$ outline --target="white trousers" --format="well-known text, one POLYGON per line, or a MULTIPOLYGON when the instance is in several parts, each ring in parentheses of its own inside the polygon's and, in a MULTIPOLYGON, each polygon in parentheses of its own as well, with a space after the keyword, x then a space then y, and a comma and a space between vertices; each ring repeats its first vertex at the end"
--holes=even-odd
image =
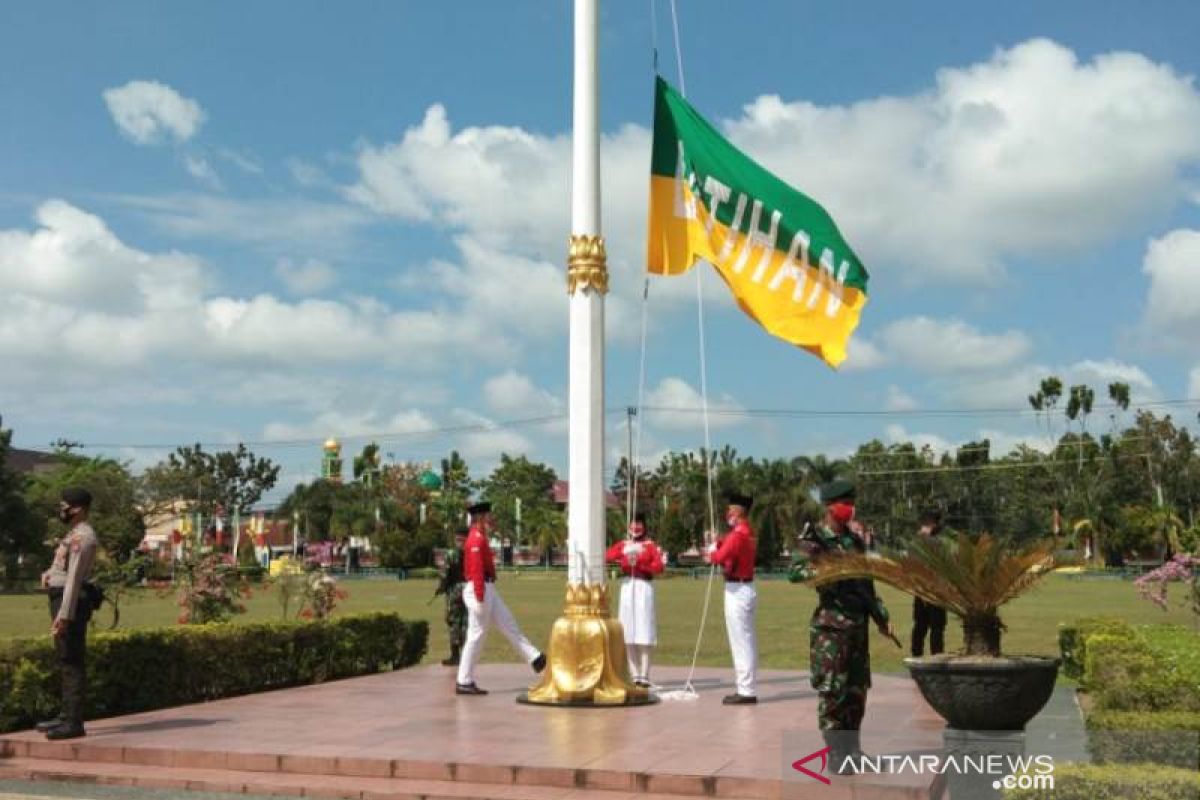
POLYGON ((626 644, 627 656, 632 680, 649 681, 650 658, 652 646, 646 645, 626 644))
POLYGON ((468 627, 466 641, 461 654, 457 680, 462 686, 475 683, 475 670, 482 652, 490 624, 495 624, 527 663, 532 663, 540 655, 540 651, 523 635, 511 613, 500 596, 493 583, 485 583, 485 596, 482 602, 477 600, 473 585, 469 581, 463 585, 463 597, 468 613, 468 627))
POLYGON ((724 604, 726 627, 734 664, 737 694, 752 697, 756 695, 757 651, 755 624, 757 596, 753 583, 727 583, 725 585, 724 604))

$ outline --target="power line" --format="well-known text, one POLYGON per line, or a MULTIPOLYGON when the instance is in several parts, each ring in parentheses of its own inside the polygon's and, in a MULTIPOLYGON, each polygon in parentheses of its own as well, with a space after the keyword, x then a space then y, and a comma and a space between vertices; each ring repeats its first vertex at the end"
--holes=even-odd
POLYGON ((1147 457, 1150 453, 1138 453, 1121 455, 1088 456, 1081 461, 1077 459, 1051 459, 1044 461, 1001 462, 975 465, 958 465, 888 470, 858 471, 857 476, 901 475, 946 472, 960 472, 1048 467, 1059 465, 1077 466, 1082 463, 1091 463, 1099 459, 1110 460, 1142 459, 1147 457))
MULTIPOLYGON (((990 408, 951 408, 898 410, 876 409, 856 410, 834 409, 709 408, 708 414, 726 417, 803 419, 808 418, 927 418, 945 417, 954 418, 1017 416, 1034 416, 1042 413, 1031 409, 994 407, 990 408)), ((332 432, 332 437, 344 442, 373 441, 382 443, 461 434, 477 433, 539 425, 568 419, 566 411, 536 416, 500 421, 437 427, 420 430, 345 434, 332 432)), ((197 444, 203 447, 223 447, 239 443, 249 447, 276 448, 321 446, 327 437, 316 438, 244 440, 240 442, 223 441, 159 443, 85 442, 79 447, 91 449, 161 450, 197 444)), ((703 408, 688 406, 642 406, 643 411, 673 414, 703 414, 703 408)), ((1200 399, 1173 399, 1140 404, 1134 409, 1189 406, 1200 406, 1200 399)), ((605 409, 606 416, 625 415, 628 406, 615 406, 605 409)), ((1095 407, 1118 409, 1116 404, 1095 407)), ((968 448, 957 448, 965 452, 968 448)))

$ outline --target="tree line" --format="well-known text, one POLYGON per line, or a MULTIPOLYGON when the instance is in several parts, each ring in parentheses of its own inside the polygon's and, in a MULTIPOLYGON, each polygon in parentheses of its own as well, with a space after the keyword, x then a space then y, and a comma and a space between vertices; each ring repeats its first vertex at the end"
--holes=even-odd
MULTIPOLYGON (((798 534, 821 519, 816 488, 837 477, 851 478, 857 483, 859 515, 884 545, 902 546, 924 512, 938 510, 948 528, 988 533, 1020 542, 1058 534, 1064 547, 1089 548, 1094 558, 1114 566, 1129 558, 1159 559, 1169 553, 1194 551, 1200 543, 1200 468, 1195 437, 1186 426, 1146 408, 1131 411, 1128 384, 1110 383, 1107 403, 1098 408, 1091 386, 1067 386, 1049 375, 1028 398, 1038 436, 1050 446, 1019 445, 1002 454, 985 438, 942 452, 912 443, 864 442, 849 456, 803 455, 787 458, 744 457, 732 448, 668 453, 652 468, 620 460, 610 488, 622 502, 606 514, 610 541, 624 535, 628 500, 647 517, 651 532, 674 558, 701 545, 705 531, 721 521, 720 497, 733 489, 756 497, 752 515, 763 565, 784 557, 798 534), (709 516, 710 483, 716 512, 709 516)), ((555 469, 524 456, 504 454, 490 474, 477 478, 456 450, 435 466, 407 463, 381 465, 378 445, 370 444, 353 460, 353 478, 344 482, 323 480, 297 485, 274 511, 277 519, 296 522, 305 541, 370 537, 385 566, 431 565, 434 550, 449 543, 469 498, 481 497, 492 502, 500 531, 514 543, 547 552, 567 539, 565 508, 554 503, 555 469)), ((199 444, 180 448, 140 475, 112 458, 82 456, 73 442, 55 442, 56 469, 21 476, 6 463, 12 432, 0 426, 0 543, 7 583, 42 569, 61 530, 55 514, 60 489, 73 483, 89 487, 96 498, 94 524, 110 556, 120 561, 135 551, 149 523, 180 513, 248 513, 278 481, 279 466, 241 445, 228 451, 206 452, 199 444)))

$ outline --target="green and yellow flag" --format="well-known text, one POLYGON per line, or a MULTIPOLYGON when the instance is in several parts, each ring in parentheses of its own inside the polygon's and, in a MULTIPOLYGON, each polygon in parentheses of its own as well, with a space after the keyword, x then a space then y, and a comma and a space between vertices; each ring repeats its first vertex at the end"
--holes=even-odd
POLYGON ((834 368, 845 359, 847 344, 867 300, 867 271, 820 204, 791 188, 731 145, 663 79, 656 79, 656 90, 649 220, 648 271, 662 275, 684 274, 698 258, 711 262, 728 285, 742 310, 774 335, 810 351, 834 368))

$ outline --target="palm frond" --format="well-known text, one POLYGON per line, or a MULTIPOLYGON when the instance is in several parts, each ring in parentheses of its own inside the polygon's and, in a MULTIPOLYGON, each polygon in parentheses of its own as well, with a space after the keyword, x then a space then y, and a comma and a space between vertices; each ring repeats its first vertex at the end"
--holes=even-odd
POLYGON ((824 556, 815 563, 816 574, 808 583, 818 588, 842 580, 856 578, 871 578, 946 609, 963 618, 977 618, 995 615, 999 607, 1026 592, 1054 568, 1053 542, 1041 542, 1013 550, 1004 542, 986 534, 976 537, 962 534, 954 542, 935 539, 913 541, 907 553, 880 557, 853 553, 837 553, 824 556))

